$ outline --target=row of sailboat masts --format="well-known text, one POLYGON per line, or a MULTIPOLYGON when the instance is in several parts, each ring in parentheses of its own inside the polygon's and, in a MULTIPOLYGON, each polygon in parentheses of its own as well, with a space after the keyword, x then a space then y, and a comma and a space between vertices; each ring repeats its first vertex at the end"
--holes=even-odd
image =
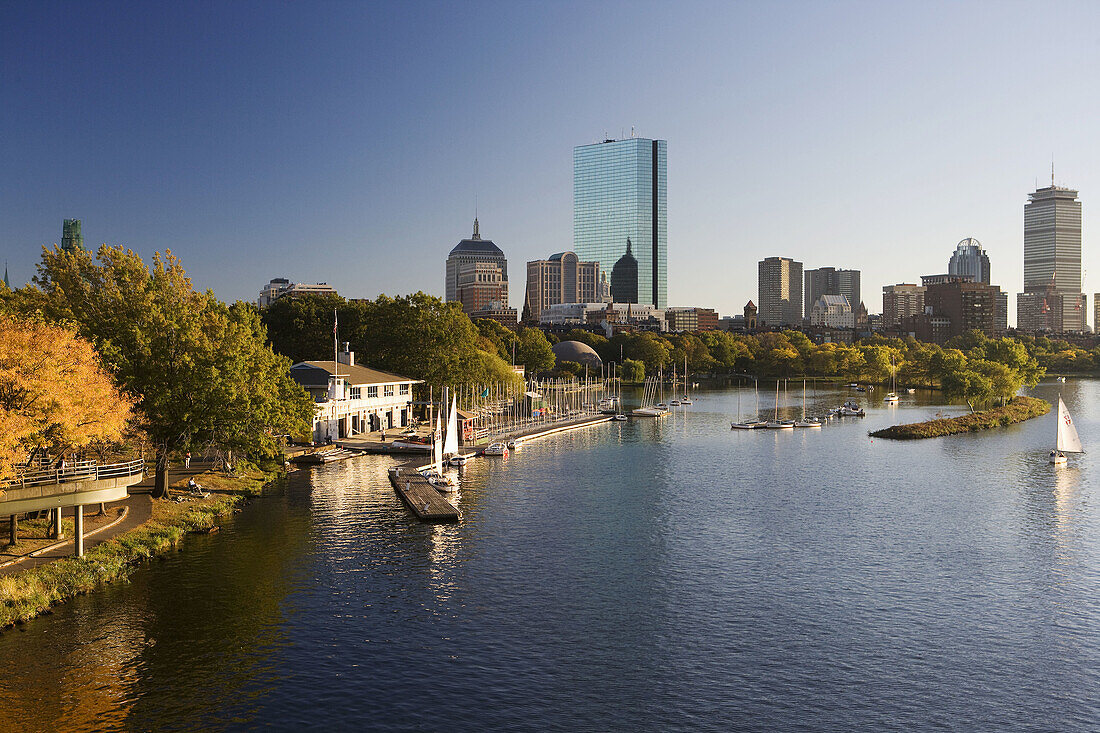
MULTIPOLYGON (((605 380, 554 379, 550 380, 533 380, 527 383, 501 382, 477 385, 461 385, 451 389, 459 408, 475 416, 476 428, 480 437, 503 435, 520 431, 529 427, 597 411, 598 402, 609 389, 605 380)), ((443 398, 443 405, 449 401, 443 398)))

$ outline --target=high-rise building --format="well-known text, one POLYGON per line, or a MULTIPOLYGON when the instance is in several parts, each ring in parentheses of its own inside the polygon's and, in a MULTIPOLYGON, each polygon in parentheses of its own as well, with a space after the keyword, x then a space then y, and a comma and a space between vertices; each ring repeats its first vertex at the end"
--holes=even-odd
MULTIPOLYGON (((667 301, 667 141, 639 138, 629 138, 575 147, 573 155, 574 175, 574 250, 582 260, 598 262, 602 270, 610 272, 623 255, 625 241, 631 240, 637 267, 637 293, 634 301, 621 301, 613 294, 616 302, 634 302, 664 308, 667 301)), ((612 275, 611 287, 614 292, 615 283, 612 275)))
POLYGON ((802 290, 803 286, 803 266, 801 262, 782 257, 770 257, 758 262, 758 294, 759 308, 758 319, 768 326, 801 325, 803 306, 802 290))
POLYGON ((1084 330, 1087 326, 1084 322, 1087 305, 1087 296, 1082 293, 1063 293, 1058 291, 1053 282, 1043 292, 1029 293, 1021 293, 1017 295, 1017 328, 1022 331, 1059 333, 1084 330))
POLYGON ((489 263, 500 265, 504 290, 504 301, 507 302, 507 288, 508 278, 506 257, 502 251, 493 241, 481 238, 479 234, 479 222, 475 216, 472 238, 462 240, 450 251, 446 265, 445 301, 458 301, 459 269, 462 265, 489 263))
POLYGON ((538 321, 542 309, 552 304, 602 302, 600 295, 600 267, 598 262, 584 262, 573 252, 564 252, 551 255, 547 260, 531 261, 527 262, 527 293, 525 302, 529 307, 531 320, 538 321))
POLYGON ((991 337, 1003 335, 1003 324, 1006 319, 1003 313, 1007 302, 998 286, 975 282, 963 276, 926 286, 924 297, 925 315, 949 321, 943 335, 947 338, 957 336, 973 329, 978 330, 991 337))
POLYGON ((472 237, 462 240, 450 251, 446 264, 445 301, 459 301, 463 311, 473 318, 491 318, 514 328, 518 320, 518 312, 508 305, 508 282, 507 261, 503 251, 491 241, 480 237, 478 220, 475 216, 472 237))
POLYGON ((804 290, 803 312, 808 318, 814 304, 824 295, 844 295, 854 312, 861 299, 860 270, 854 270, 836 269, 832 267, 825 267, 812 270, 806 270, 804 274, 804 290))
POLYGON ((882 318, 883 326, 887 328, 899 325, 902 319, 923 313, 925 286, 906 283, 901 283, 894 285, 883 286, 883 311, 882 318))
POLYGON ((1024 292, 1017 297, 1017 328, 1024 331, 1052 330, 1067 331, 1084 331, 1086 323, 1086 296, 1081 292, 1082 278, 1082 211, 1077 190, 1055 186, 1052 173, 1051 187, 1038 189, 1030 194, 1024 208, 1024 292))
POLYGON ((973 277, 973 281, 988 284, 990 283, 990 261, 980 242, 970 236, 960 241, 957 246, 949 261, 948 274, 953 275, 969 275, 973 277))
POLYGON ((1100 293, 1094 293, 1094 314, 1093 329, 1095 333, 1100 333, 1100 293))
POLYGON ((77 219, 65 219, 63 222, 63 234, 60 246, 62 250, 68 251, 72 251, 84 249, 84 242, 81 230, 81 221, 77 219))

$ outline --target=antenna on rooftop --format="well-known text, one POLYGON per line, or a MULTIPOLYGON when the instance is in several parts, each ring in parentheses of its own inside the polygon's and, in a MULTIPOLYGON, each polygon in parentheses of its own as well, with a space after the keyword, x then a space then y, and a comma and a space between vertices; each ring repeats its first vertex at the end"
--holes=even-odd
POLYGON ((1055 185, 1055 177, 1054 160, 1054 156, 1052 152, 1051 176, 1051 187, 1053 188, 1055 185))

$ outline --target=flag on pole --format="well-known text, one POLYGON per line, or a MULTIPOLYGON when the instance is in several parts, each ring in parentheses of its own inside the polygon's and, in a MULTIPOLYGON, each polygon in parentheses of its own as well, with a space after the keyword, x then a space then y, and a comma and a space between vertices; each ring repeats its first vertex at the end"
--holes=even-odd
POLYGON ((337 334, 337 327, 338 323, 337 312, 335 308, 334 311, 334 322, 333 333, 335 337, 337 334))

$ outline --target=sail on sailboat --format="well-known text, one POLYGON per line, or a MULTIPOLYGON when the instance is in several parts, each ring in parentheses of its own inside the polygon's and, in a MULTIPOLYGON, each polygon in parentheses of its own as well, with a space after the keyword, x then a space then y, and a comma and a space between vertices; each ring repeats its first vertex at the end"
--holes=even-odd
POLYGON ((425 477, 439 491, 457 491, 458 482, 453 475, 444 474, 444 452, 443 437, 440 413, 437 411, 432 446, 432 463, 430 469, 424 472, 425 477))
POLYGON ((456 395, 452 395, 452 401, 447 421, 444 445, 443 450, 444 459, 452 465, 461 465, 466 461, 466 456, 461 455, 459 451, 457 409, 457 400, 456 395))
POLYGON ((1060 395, 1058 400, 1056 446, 1049 454, 1049 463, 1056 465, 1063 465, 1067 463, 1066 452, 1084 453, 1083 447, 1071 416, 1060 395))

